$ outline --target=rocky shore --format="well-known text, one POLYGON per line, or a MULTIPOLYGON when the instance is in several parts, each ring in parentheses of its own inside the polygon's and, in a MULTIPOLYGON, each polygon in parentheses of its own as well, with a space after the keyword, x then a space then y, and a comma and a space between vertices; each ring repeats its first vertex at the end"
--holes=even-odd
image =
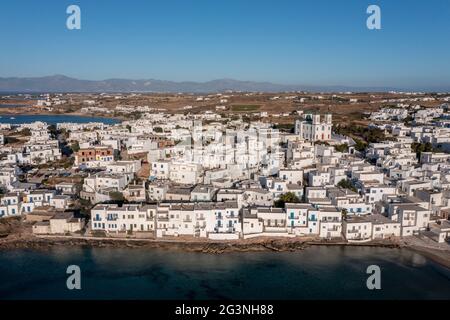
POLYGON ((100 247, 125 248, 142 248, 172 250, 179 250, 187 252, 197 252, 215 254, 231 252, 284 251, 293 251, 302 250, 313 245, 331 245, 366 246, 396 248, 401 247, 398 243, 390 241, 373 242, 361 244, 350 244, 343 241, 326 241, 317 239, 289 238, 257 238, 244 240, 226 241, 221 241, 173 239, 137 239, 133 238, 129 239, 84 237, 51 236, 15 235, 11 235, 0 240, 0 250, 29 249, 47 249, 58 246, 100 247))
POLYGON ((438 247, 432 242, 426 242, 421 238, 407 239, 382 240, 362 243, 351 243, 341 240, 326 240, 315 238, 272 238, 264 237, 227 241, 202 240, 189 238, 151 239, 123 238, 74 236, 37 236, 32 234, 30 229, 23 225, 19 219, 3 219, 0 224, 0 251, 5 250, 27 249, 36 250, 50 250, 51 248, 64 246, 110 248, 138 248, 170 250, 211 254, 219 254, 233 252, 248 252, 277 251, 282 252, 303 250, 311 246, 323 245, 328 246, 350 246, 396 248, 412 250, 445 267, 450 268, 450 245, 438 247))

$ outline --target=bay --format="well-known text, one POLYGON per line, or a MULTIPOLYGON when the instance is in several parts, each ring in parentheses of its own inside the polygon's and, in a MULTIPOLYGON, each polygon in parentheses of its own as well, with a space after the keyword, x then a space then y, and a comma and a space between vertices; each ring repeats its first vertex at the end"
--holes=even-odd
POLYGON ((77 123, 100 122, 107 124, 112 124, 119 123, 120 120, 110 118, 96 117, 88 117, 72 115, 4 115, 0 114, 0 123, 20 124, 25 123, 31 123, 36 121, 40 121, 45 122, 49 124, 53 124, 67 122, 77 123))

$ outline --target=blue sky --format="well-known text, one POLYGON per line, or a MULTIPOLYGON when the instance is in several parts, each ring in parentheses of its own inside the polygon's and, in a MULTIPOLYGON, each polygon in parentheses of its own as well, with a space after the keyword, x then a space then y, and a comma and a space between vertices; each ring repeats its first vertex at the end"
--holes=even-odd
POLYGON ((39 0, 2 1, 0 5, 0 77, 62 74, 78 78, 98 80, 114 78, 206 81, 221 78, 273 82, 287 84, 374 86, 392 86, 404 88, 420 88, 450 85, 450 0, 369 0, 276 0, 130 0, 126 1, 112 0, 39 0), (371 4, 380 5, 382 12, 382 30, 371 31, 366 28, 366 8, 371 4), (82 30, 73 31, 66 29, 66 7, 75 3, 81 7, 82 30))

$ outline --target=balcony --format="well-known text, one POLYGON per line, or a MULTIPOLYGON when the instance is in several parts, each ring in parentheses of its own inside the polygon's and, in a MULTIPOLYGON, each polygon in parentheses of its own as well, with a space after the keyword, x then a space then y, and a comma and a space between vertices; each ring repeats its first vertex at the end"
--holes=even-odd
POLYGON ((183 222, 187 223, 191 223, 192 221, 193 220, 189 218, 185 218, 184 220, 183 218, 183 222))
POLYGON ((321 221, 321 222, 326 223, 339 223, 342 221, 338 218, 329 219, 323 218, 321 221))

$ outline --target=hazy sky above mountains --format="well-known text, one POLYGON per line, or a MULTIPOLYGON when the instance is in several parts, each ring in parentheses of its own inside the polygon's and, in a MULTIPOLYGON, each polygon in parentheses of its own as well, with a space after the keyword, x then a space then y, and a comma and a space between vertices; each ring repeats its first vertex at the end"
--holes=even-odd
POLYGON ((201 81, 223 78, 293 84, 409 87, 414 88, 450 85, 450 0, 371 1, 357 0, 274 1, 251 0, 173 0, 163 1, 139 0, 118 1, 112 0, 52 1, 48 0, 32 1, 2 1, 0 8, 0 77, 62 74, 76 78, 98 80, 110 78, 144 79, 149 78, 178 81, 188 80, 201 81), (366 10, 369 4, 379 4, 382 15, 382 30, 368 30, 366 26, 366 10), (67 30, 66 25, 66 7, 74 3, 81 7, 81 30, 67 30))

